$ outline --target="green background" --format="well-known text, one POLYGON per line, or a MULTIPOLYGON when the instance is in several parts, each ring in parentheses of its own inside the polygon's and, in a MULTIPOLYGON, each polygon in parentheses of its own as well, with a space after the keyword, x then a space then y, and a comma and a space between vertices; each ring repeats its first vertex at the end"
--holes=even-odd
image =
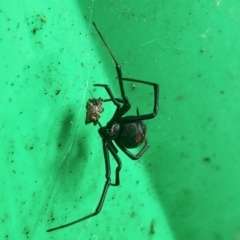
MULTIPOLYGON (((240 240, 240 162, 240 126, 239 122, 240 112, 239 104, 240 76, 240 2, 235 0, 229 1, 214 0, 186 1, 110 1, 83 1, 69 0, 37 1, 1 0, 0 5, 0 115, 0 160, 0 184, 1 192, 0 215, 1 224, 0 239, 109 239, 206 240, 240 240), (139 161, 132 161, 120 152, 123 164, 120 188, 110 187, 102 212, 94 218, 70 227, 47 234, 46 229, 72 221, 92 212, 96 207, 105 181, 104 164, 101 142, 96 126, 84 124, 86 101, 92 97, 106 97, 106 91, 92 87, 94 83, 105 83, 110 85, 115 95, 119 96, 114 64, 90 21, 95 21, 122 67, 124 76, 159 83, 160 87, 160 110, 157 117, 147 122, 150 147, 139 161)), ((153 97, 152 88, 127 82, 125 88, 132 105, 131 113, 135 113, 138 106, 141 113, 152 111, 153 97)), ((106 102, 101 119, 103 125, 114 113, 114 105, 106 102)), ((113 170, 117 165, 112 161, 113 170)))

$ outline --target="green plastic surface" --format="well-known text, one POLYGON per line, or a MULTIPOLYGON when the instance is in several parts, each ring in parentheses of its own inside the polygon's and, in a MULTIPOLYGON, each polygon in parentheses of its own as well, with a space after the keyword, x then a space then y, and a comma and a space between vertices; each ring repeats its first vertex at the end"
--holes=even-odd
MULTIPOLYGON (((239 106, 240 74, 239 68, 240 44, 240 1, 214 1, 183 1, 98 1, 37 1, 1 0, 0 5, 0 118, 0 140, 0 185, 1 193, 0 216, 1 222, 0 239, 52 239, 159 240, 240 240, 240 195, 239 191, 240 149, 240 110, 239 106), (124 77, 160 83, 160 111, 155 119, 147 121, 149 148, 139 161, 132 161, 119 151, 123 164, 120 187, 110 187, 102 211, 98 216, 59 231, 46 233, 47 229, 75 220, 94 211, 100 197, 105 180, 105 171, 101 140, 97 132, 98 126, 85 125, 85 106, 88 99, 94 97, 108 98, 104 90, 93 87, 94 83, 109 84, 115 95, 119 96, 115 67, 107 51, 92 25, 92 20, 96 23, 122 67, 124 77)), ((153 102, 152 88, 138 84, 126 83, 125 88, 132 105, 131 114, 136 114, 137 106, 142 114, 152 111, 153 102)), ((102 125, 113 115, 115 105, 106 103, 101 118, 102 125)), ((111 160, 113 180, 116 163, 111 160)))

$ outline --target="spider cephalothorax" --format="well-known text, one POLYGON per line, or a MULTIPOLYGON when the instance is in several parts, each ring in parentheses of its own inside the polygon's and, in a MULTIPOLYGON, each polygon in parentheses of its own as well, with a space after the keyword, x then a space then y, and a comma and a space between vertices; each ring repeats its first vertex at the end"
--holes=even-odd
POLYGON ((118 82, 121 94, 121 98, 115 98, 109 85, 103 84, 93 84, 97 87, 104 87, 109 97, 108 99, 89 99, 86 106, 87 112, 85 123, 88 124, 93 122, 94 126, 98 124, 99 128, 98 132, 102 140, 103 154, 104 156, 106 173, 105 175, 106 179, 102 194, 98 204, 94 212, 86 216, 69 223, 48 230, 46 231, 51 231, 66 227, 90 218, 96 215, 101 211, 109 186, 118 186, 120 183, 120 178, 119 174, 122 166, 121 160, 118 155, 118 151, 117 147, 131 159, 136 160, 142 156, 149 147, 148 143, 146 139, 147 129, 145 123, 142 121, 154 118, 158 112, 159 92, 159 88, 158 84, 150 82, 122 77, 121 65, 119 64, 111 51, 102 35, 95 24, 94 22, 93 24, 99 35, 110 54, 115 64, 117 73, 118 82), (125 93, 124 85, 124 81, 129 81, 153 87, 154 91, 154 104, 152 112, 148 114, 140 115, 138 109, 135 116, 124 116, 131 109, 131 105, 125 93), (116 108, 115 112, 104 127, 102 126, 99 121, 100 116, 103 111, 102 103, 112 101, 116 108), (111 172, 109 152, 115 160, 117 164, 115 179, 115 183, 111 181, 111 172), (131 153, 128 149, 136 148, 142 144, 143 142, 144 144, 137 154, 131 153))

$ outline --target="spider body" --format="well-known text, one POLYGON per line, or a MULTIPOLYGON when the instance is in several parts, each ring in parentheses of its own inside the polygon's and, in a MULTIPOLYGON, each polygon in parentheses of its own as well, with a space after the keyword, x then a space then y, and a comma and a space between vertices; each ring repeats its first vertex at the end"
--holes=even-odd
POLYGON ((107 141, 112 141, 117 139, 121 131, 121 126, 120 124, 116 122, 117 123, 110 124, 106 124, 108 125, 104 127, 100 127, 100 129, 98 131, 101 137, 107 141))
POLYGON ((158 112, 159 92, 159 88, 158 84, 146 81, 128 78, 123 77, 120 65, 111 51, 102 35, 98 29, 95 23, 93 24, 97 32, 111 56, 116 66, 117 77, 121 95, 121 98, 115 98, 109 85, 103 84, 93 84, 97 87, 104 87, 109 97, 108 99, 89 99, 86 106, 87 113, 86 114, 85 124, 92 123, 99 126, 98 132, 102 140, 102 144, 106 174, 105 175, 105 184, 98 204, 94 212, 86 216, 69 223, 47 230, 48 232, 67 227, 97 215, 101 211, 109 186, 118 186, 120 183, 120 176, 119 176, 122 165, 121 160, 118 155, 118 151, 117 147, 131 159, 136 160, 142 156, 149 147, 146 137, 147 133, 147 129, 144 121, 154 118, 158 112), (152 112, 140 116, 138 108, 136 115, 125 116, 130 109, 131 105, 125 93, 124 85, 124 81, 128 81, 153 87, 154 93, 154 104, 152 112), (115 105, 116 109, 111 119, 107 122, 106 126, 102 126, 99 120, 100 116, 103 111, 102 102, 111 102, 115 105), (115 171, 115 182, 112 182, 111 178, 110 153, 118 165, 115 171), (128 150, 139 147, 144 144, 136 155, 128 150))
POLYGON ((106 140, 109 141, 115 141, 115 142, 119 148, 126 148, 130 149, 135 148, 142 144, 146 137, 146 126, 144 122, 142 121, 135 121, 137 122, 132 122, 128 123, 122 122, 108 123, 106 127, 101 127, 98 131, 101 137, 106 140))
POLYGON ((145 141, 146 137, 146 131, 147 131, 145 123, 142 121, 135 121, 137 122, 129 123, 123 123, 121 126, 121 131, 117 138, 115 140, 116 144, 120 147, 120 146, 124 147, 128 149, 132 149, 137 147, 139 146, 145 141))

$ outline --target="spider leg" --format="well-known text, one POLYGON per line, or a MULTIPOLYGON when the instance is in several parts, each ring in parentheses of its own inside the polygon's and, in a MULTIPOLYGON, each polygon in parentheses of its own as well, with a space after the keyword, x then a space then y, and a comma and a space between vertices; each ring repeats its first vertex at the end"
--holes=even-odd
POLYGON ((111 185, 112 186, 116 186, 120 185, 120 178, 119 174, 122 167, 122 163, 118 155, 117 154, 118 150, 117 149, 112 142, 109 142, 108 148, 111 153, 116 161, 118 166, 117 165, 116 171, 116 175, 115 173, 116 179, 115 177, 115 181, 114 185, 112 182, 111 185))
POLYGON ((92 22, 95 28, 104 44, 111 56, 116 66, 116 68, 118 79, 121 94, 124 104, 121 108, 121 111, 117 113, 117 111, 116 113, 116 117, 123 116, 130 108, 131 107, 128 99, 125 93, 124 87, 123 84, 122 73, 121 66, 118 62, 114 55, 113 54, 106 41, 99 30, 94 22, 92 22))
POLYGON ((141 120, 145 120, 154 118, 157 114, 159 109, 159 85, 155 83, 139 80, 128 78, 124 78, 121 80, 126 81, 138 82, 139 83, 148 85, 153 86, 154 90, 154 103, 153 112, 148 114, 133 116, 125 117, 120 120, 126 123, 127 122, 133 122, 141 120))
POLYGON ((143 147, 138 154, 134 154, 132 153, 123 146, 117 142, 116 143, 121 150, 130 158, 133 160, 137 160, 144 154, 146 150, 150 147, 146 139, 145 142, 145 143, 143 147))
POLYGON ((118 101, 114 96, 110 87, 108 86, 110 85, 102 84, 94 84, 94 86, 100 87, 104 87, 108 94, 110 98, 110 100, 104 100, 104 102, 108 101, 112 101, 114 104, 115 106, 116 104, 117 109, 119 109, 121 105, 120 105, 118 101))
POLYGON ((47 232, 49 232, 63 228, 67 227, 82 221, 92 217, 98 214, 101 210, 107 193, 108 187, 109 189, 111 179, 110 178, 110 174, 111 174, 109 157, 108 148, 108 143, 107 141, 103 141, 103 148, 105 163, 106 175, 105 173, 106 180, 101 197, 96 209, 94 212, 84 217, 66 224, 53 228, 47 230, 47 232))
POLYGON ((112 52, 103 36, 99 30, 94 22, 92 22, 95 28, 99 35, 105 46, 109 52, 116 66, 116 69, 119 81, 120 86, 121 94, 124 98, 125 95, 125 92, 123 87, 122 78, 122 73, 120 64, 118 62, 112 52))
POLYGON ((54 231, 60 229, 73 225, 82 221, 90 218, 97 215, 101 210, 107 193, 108 189, 110 185, 114 186, 118 186, 120 184, 119 173, 121 169, 121 161, 117 154, 117 150, 115 146, 114 146, 112 142, 110 142, 103 140, 103 148, 105 163, 105 167, 106 175, 105 173, 106 180, 102 193, 101 197, 95 211, 92 213, 86 216, 66 224, 56 227, 47 230, 47 232, 49 232, 54 231), (109 150, 114 157, 118 164, 117 168, 116 169, 116 179, 114 184, 111 184, 111 177, 110 179, 111 171, 109 156, 109 151, 108 153, 109 150))
MULTIPOLYGON (((94 22, 92 22, 95 28, 99 35, 105 46, 109 52, 112 58, 116 65, 117 66, 119 65, 120 66, 117 61, 115 57, 109 47, 106 41, 101 33, 94 22)), ((118 75, 120 76, 122 75, 121 71, 121 67, 117 69, 118 75)))
MULTIPOLYGON (((122 99, 118 98, 116 98, 114 99, 121 103, 124 103, 122 99)), ((103 102, 113 101, 111 99, 104 99, 103 102)))
MULTIPOLYGON (((116 66, 116 68, 118 79, 121 95, 123 103, 122 107, 118 108, 117 109, 114 115, 110 121, 111 124, 114 120, 122 118, 122 117, 131 107, 130 103, 125 93, 123 81, 128 81, 137 82, 143 84, 150 85, 154 87, 154 106, 153 111, 152 113, 138 116, 127 117, 122 119, 125 122, 134 122, 140 120, 144 120, 153 118, 157 115, 159 107, 159 85, 155 83, 140 80, 127 78, 123 78, 122 75, 121 65, 119 64, 117 60, 113 54, 106 41, 99 30, 94 22, 93 23, 93 24, 95 28, 112 58, 116 66)), ((113 99, 116 101, 116 98, 113 99)))
POLYGON ((110 98, 110 99, 103 100, 105 101, 103 102, 112 101, 117 108, 112 118, 109 122, 111 122, 115 120, 116 119, 120 118, 129 110, 131 106, 126 96, 125 100, 119 98, 115 98, 109 85, 103 84, 94 84, 94 86, 100 87, 104 87, 106 90, 110 98), (122 107, 120 103, 124 104, 122 105, 122 107))

